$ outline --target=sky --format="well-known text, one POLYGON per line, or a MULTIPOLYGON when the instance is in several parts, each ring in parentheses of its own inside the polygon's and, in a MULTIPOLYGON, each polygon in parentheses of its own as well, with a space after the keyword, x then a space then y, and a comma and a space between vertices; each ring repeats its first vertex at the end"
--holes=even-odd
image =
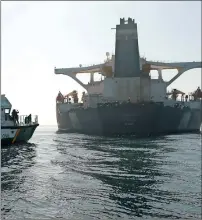
MULTIPOLYGON (((119 19, 123 17, 127 18, 132 17, 136 22, 138 26, 139 48, 141 56, 145 56, 149 60, 172 62, 201 61, 201 2, 186 1, 154 2, 139 1, 123 2, 98 2, 94 1, 90 2, 51 1, 43 2, 37 1, 33 2, 17 1, 3 1, 1 4, 1 94, 5 94, 11 102, 14 108, 19 110, 21 114, 28 114, 39 115, 39 123, 42 125, 56 125, 55 100, 59 90, 65 95, 75 89, 82 93, 83 89, 75 82, 67 76, 54 74, 54 67, 63 68, 99 63, 103 62, 106 57, 106 52, 112 53, 115 49, 115 31, 110 29, 115 27, 119 23, 119 19)), ((185 92, 191 92, 201 85, 201 69, 195 69, 186 72, 172 84, 169 89, 176 88, 185 92)), ((166 81, 170 79, 176 74, 176 70, 163 72, 163 77, 166 81)))

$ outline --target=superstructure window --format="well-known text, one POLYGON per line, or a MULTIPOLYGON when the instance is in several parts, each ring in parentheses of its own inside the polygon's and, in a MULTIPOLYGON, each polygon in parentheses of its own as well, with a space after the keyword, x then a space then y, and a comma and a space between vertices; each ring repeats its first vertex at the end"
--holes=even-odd
POLYGON ((9 114, 10 113, 10 109, 5 109, 5 114, 9 114))

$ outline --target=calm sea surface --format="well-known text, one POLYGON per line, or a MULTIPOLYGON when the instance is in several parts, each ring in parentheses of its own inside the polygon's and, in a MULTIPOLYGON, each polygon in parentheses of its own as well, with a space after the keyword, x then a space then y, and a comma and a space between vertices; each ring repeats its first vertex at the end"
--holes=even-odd
POLYGON ((9 147, 1 150, 1 219, 15 220, 38 219, 42 220, 63 219, 73 220, 110 219, 118 220, 126 219, 201 219, 201 136, 196 134, 166 136, 159 138, 146 139, 124 138, 108 138, 74 134, 56 134, 57 127, 45 126, 39 126, 29 144, 9 147))

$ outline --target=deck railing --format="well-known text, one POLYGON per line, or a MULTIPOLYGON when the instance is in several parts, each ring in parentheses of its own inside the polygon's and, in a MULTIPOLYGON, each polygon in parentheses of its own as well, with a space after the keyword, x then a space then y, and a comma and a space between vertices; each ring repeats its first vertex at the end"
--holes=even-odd
POLYGON ((38 124, 38 115, 30 115, 32 116, 28 118, 29 115, 19 115, 19 125, 22 126, 29 125, 33 125, 38 124))

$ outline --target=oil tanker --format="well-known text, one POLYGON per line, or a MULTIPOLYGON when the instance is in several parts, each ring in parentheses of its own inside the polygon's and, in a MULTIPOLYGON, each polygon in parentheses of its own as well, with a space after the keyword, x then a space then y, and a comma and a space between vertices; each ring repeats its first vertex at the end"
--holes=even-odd
POLYGON ((171 92, 167 92, 167 87, 186 71, 195 68, 201 68, 202 62, 183 62, 167 63, 150 61, 140 57, 139 51, 137 25, 132 18, 125 19, 121 17, 120 24, 116 25, 115 54, 111 56, 106 52, 107 58, 103 63, 89 66, 82 66, 71 68, 55 68, 55 74, 62 74, 70 77, 83 87, 85 91, 82 96, 79 102, 77 90, 75 90, 64 96, 60 91, 56 98, 56 115, 58 127, 58 131, 65 132, 73 132, 89 134, 106 135, 123 135, 127 134, 142 135, 153 135, 192 132, 199 132, 202 119, 202 93, 200 87, 194 92, 187 94, 174 88, 171 92), (162 70, 167 69, 178 69, 178 74, 169 81, 164 81, 162 75, 162 70), (82 73, 85 74, 90 74, 90 82, 86 85, 75 76, 82 73), (158 78, 153 79, 150 74, 152 70, 158 70, 158 78), (100 73, 100 80, 94 80, 95 73, 100 73))

